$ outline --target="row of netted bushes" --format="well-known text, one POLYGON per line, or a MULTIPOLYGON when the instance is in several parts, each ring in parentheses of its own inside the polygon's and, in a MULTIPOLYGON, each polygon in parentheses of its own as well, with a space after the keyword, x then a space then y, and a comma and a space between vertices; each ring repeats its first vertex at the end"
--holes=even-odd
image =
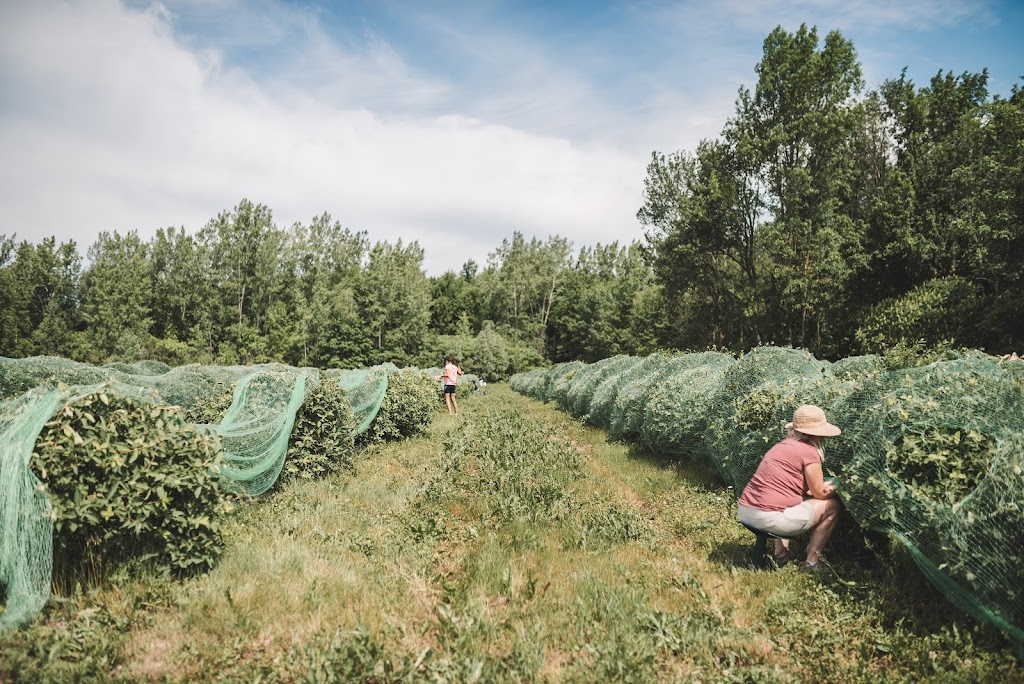
POLYGON ((173 397, 190 395, 187 389, 153 371, 143 383, 127 375, 128 370, 160 370, 147 368, 113 369, 132 384, 109 380, 108 371, 59 359, 0 360, 0 385, 7 390, 35 379, 40 385, 0 405, 0 589, 7 602, 0 626, 14 626, 38 611, 46 599, 54 566, 58 585, 87 579, 113 564, 129 561, 179 576, 207 570, 223 550, 220 534, 223 516, 242 495, 262 493, 282 480, 318 478, 352 466, 357 444, 405 438, 423 430, 440 404, 434 379, 421 371, 390 366, 348 371, 260 367, 244 374, 234 369, 200 369, 189 374, 221 379, 200 384, 185 408, 166 402, 158 387, 174 386, 173 397), (99 384, 62 384, 101 379, 99 384))
POLYGON ((827 441, 825 469, 841 479, 840 496, 858 524, 883 533, 905 546, 928 578, 957 606, 976 617, 994 623, 1009 634, 1019 651, 1024 647, 1024 362, 1002 360, 977 352, 944 353, 942 360, 910 367, 905 356, 862 356, 829 363, 798 349, 762 347, 736 358, 721 352, 612 357, 589 365, 573 362, 515 375, 510 384, 516 391, 558 404, 561 408, 621 436, 640 439, 654 452, 700 461, 741 492, 768 448, 784 436, 784 426, 797 406, 810 402, 825 409, 831 421, 843 428, 843 435, 827 441))

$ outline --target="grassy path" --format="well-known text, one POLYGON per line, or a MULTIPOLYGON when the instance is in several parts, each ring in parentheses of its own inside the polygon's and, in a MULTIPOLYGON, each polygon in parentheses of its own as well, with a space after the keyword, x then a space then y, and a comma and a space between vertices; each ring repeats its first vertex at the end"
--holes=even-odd
POLYGON ((734 522, 735 495, 696 472, 665 463, 500 385, 486 396, 465 400, 460 418, 439 414, 424 437, 367 450, 353 472, 318 482, 298 482, 241 509, 227 531, 227 554, 211 574, 180 584, 153 578, 115 581, 112 586, 56 602, 39 624, 0 642, 0 677, 18 681, 478 681, 771 681, 1021 681, 1024 675, 997 636, 960 618, 931 594, 904 595, 898 585, 881 585, 853 571, 807 577, 793 568, 762 574, 737 566, 753 539, 734 522))

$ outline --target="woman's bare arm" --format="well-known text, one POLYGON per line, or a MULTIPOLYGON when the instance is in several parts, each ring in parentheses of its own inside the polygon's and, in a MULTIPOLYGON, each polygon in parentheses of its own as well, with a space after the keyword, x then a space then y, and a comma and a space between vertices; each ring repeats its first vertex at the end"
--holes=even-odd
POLYGON ((805 483, 809 492, 814 499, 826 499, 835 495, 835 488, 832 483, 824 481, 822 467, 820 463, 811 463, 806 465, 804 469, 805 483))

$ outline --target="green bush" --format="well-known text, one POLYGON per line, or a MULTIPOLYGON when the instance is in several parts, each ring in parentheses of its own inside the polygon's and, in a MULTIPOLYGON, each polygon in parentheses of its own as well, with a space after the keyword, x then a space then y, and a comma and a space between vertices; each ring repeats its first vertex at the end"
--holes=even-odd
POLYGON ((217 474, 222 456, 220 440, 186 422, 180 407, 151 404, 112 393, 109 387, 102 387, 69 403, 46 425, 37 440, 30 467, 49 490, 55 533, 55 567, 76 571, 85 562, 153 561, 157 567, 174 574, 186 574, 210 568, 222 550, 220 515, 230 508, 218 485, 217 474))
POLYGON ((353 410, 344 390, 340 388, 336 379, 325 378, 304 400, 296 416, 282 473, 283 478, 299 477, 306 479, 319 478, 351 466, 354 449, 354 432, 356 425, 353 410))
POLYGON ((232 403, 233 392, 229 390, 204 397, 199 397, 186 411, 185 418, 187 422, 198 424, 219 424, 232 403))
POLYGON ((887 449, 886 460, 889 472, 910 486, 911 490, 929 499, 956 505, 980 483, 997 454, 996 440, 973 429, 963 430, 939 427, 932 427, 920 433, 906 433, 887 449))
POLYGON ((470 360, 474 371, 492 382, 502 381, 508 378, 511 360, 506 341, 499 333, 495 331, 492 323, 488 320, 474 339, 471 348, 470 360))
POLYGON ((436 380, 419 369, 405 369, 389 374, 388 379, 388 386, 378 414, 367 430, 360 437, 360 441, 377 442, 408 437, 422 432, 430 422, 431 416, 439 407, 438 399, 439 393, 436 380))
MULTIPOLYGON (((296 415, 281 476, 285 479, 296 477, 307 479, 319 478, 351 466, 355 447, 354 432, 356 423, 352 407, 346 392, 339 386, 337 378, 325 377, 305 398, 296 415)), ((197 399, 186 415, 188 421, 201 424, 220 424, 232 401, 233 393, 229 391, 206 398, 197 399)))

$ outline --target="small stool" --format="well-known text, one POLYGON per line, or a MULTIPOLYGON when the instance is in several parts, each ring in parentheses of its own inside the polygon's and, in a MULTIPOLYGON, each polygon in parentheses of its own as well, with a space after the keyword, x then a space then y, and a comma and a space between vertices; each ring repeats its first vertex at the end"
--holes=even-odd
POLYGON ((765 569, 767 565, 765 560, 768 538, 790 540, 794 537, 780 535, 765 531, 742 522, 739 523, 756 535, 756 540, 753 548, 751 552, 751 560, 754 567, 758 569, 765 569))

